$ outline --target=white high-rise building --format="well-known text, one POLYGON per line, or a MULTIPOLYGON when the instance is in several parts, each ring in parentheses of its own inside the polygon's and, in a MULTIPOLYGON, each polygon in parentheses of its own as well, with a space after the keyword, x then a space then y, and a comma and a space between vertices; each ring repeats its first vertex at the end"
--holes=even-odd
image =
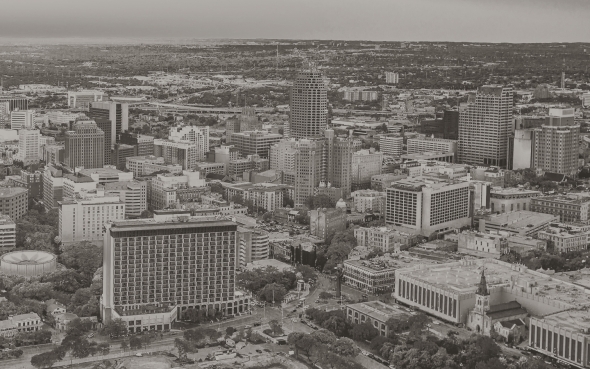
POLYGON ((399 136, 381 136, 379 140, 380 150, 384 155, 400 157, 403 152, 403 137, 399 136))
POLYGON ((399 83, 399 74, 396 72, 385 72, 386 83, 389 84, 395 84, 399 83))
POLYGON ((507 167, 508 138, 511 132, 512 123, 513 91, 512 87, 508 86, 489 85, 479 87, 475 96, 470 97, 467 108, 460 112, 459 123, 459 135, 458 156, 460 162, 475 165, 497 166, 503 168, 507 167))
POLYGON ((35 127, 34 120, 34 110, 15 110, 10 113, 10 120, 11 128, 16 130, 21 129, 31 129, 35 127))
POLYGON ((189 141, 197 146, 197 161, 204 161, 206 154, 209 150, 209 126, 178 126, 170 130, 169 137, 170 140, 175 142, 184 141, 189 141))
POLYGON ((39 151, 40 143, 39 145, 40 134, 39 130, 29 129, 19 129, 19 149, 18 158, 26 165, 39 162, 39 151))

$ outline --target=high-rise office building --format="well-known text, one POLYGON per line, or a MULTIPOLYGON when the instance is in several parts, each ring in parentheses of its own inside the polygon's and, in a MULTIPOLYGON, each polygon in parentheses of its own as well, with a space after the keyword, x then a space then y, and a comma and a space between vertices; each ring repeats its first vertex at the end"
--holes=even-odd
POLYGON ((326 162, 324 145, 326 141, 320 140, 309 140, 304 139, 297 141, 296 152, 294 157, 295 177, 295 189, 294 202, 295 206, 302 206, 309 197, 314 195, 314 188, 318 187, 320 183, 325 177, 325 170, 326 162))
POLYGON ((94 121, 79 121, 73 124, 73 131, 67 131, 65 135, 65 144, 64 159, 65 165, 71 169, 82 167, 86 169, 95 168, 102 168, 104 165, 104 147, 105 135, 103 131, 99 129, 94 121))
POLYGON ((442 122, 443 126, 443 139, 458 140, 459 111, 458 109, 454 110, 444 110, 442 122))
POLYGON ((511 130, 512 121, 513 91, 512 87, 491 85, 479 87, 475 97, 471 96, 467 108, 460 113, 459 124, 459 162, 470 164, 496 166, 503 168, 507 167, 507 150, 508 140, 511 130))
MULTIPOLYGON (((106 119, 94 119, 96 126, 104 132, 105 141, 104 146, 104 164, 109 165, 113 164, 113 157, 114 141, 112 141, 112 129, 113 129, 111 120, 106 119)), ((114 163, 116 166, 116 161, 114 163)))
POLYGON ((386 189, 387 196, 386 201, 385 221, 389 224, 409 228, 426 236, 451 229, 469 225, 469 207, 470 195, 468 182, 458 181, 450 181, 432 178, 415 177, 405 179, 392 183, 391 187, 386 189))
POLYGON ((101 316, 106 323, 118 317, 127 323, 130 331, 157 330, 170 329, 172 322, 180 317, 182 311, 189 307, 208 312, 215 311, 224 314, 236 314, 245 310, 250 298, 237 295, 235 283, 236 261, 236 223, 223 220, 189 219, 178 221, 157 222, 150 220, 115 222, 107 225, 104 244, 103 291, 101 302, 101 316))
POLYGON ((295 185, 295 159, 297 143, 295 139, 284 139, 270 147, 269 151, 270 163, 270 169, 281 171, 283 176, 283 184, 295 185))
POLYGON ((89 110, 86 115, 92 119, 103 119, 111 121, 111 146, 117 142, 117 136, 129 129, 128 112, 128 103, 124 103, 112 101, 98 101, 90 103, 89 110))
POLYGON ((137 156, 149 156, 153 155, 154 151, 154 137, 150 136, 133 133, 125 132, 120 135, 118 141, 123 144, 135 146, 137 147, 137 156))
POLYGON ((74 108, 86 110, 90 108, 91 103, 96 102, 102 102, 104 93, 102 91, 90 90, 84 90, 82 91, 68 91, 67 95, 68 103, 68 108, 74 108))
POLYGON ((327 124, 327 89, 321 72, 313 67, 300 71, 291 89, 290 114, 290 137, 294 138, 317 139, 323 138, 323 133, 327 124))
POLYGON ((351 185, 353 191, 360 189, 368 189, 371 185, 371 180, 373 176, 381 174, 382 170, 383 154, 380 152, 372 152, 369 150, 360 150, 352 153, 351 172, 351 185))
POLYGON ((570 109, 550 109, 546 122, 541 128, 532 129, 533 138, 532 143, 532 167, 535 169, 540 169, 544 171, 568 175, 576 175, 578 170, 578 151, 580 135, 580 125, 575 125, 574 118, 574 108, 570 109))
POLYGON ((187 141, 197 146, 196 147, 197 162, 205 160, 206 154, 209 150, 209 126, 179 126, 170 129, 169 140, 176 142, 187 141))
POLYGON ((0 95, 0 102, 4 102, 5 101, 9 102, 9 109, 10 111, 19 110, 28 110, 28 98, 25 96, 4 95, 0 95))
POLYGON ((238 149, 243 157, 250 155, 258 155, 263 158, 269 158, 269 147, 281 140, 282 135, 273 133, 269 133, 265 131, 244 131, 239 133, 233 133, 231 136, 231 141, 237 150, 238 149))
POLYGON ((63 185, 64 179, 63 174, 63 170, 60 168, 48 163, 45 168, 43 175, 43 204, 47 212, 53 209, 58 207, 58 201, 61 201, 63 197, 63 185))
POLYGON ((254 108, 252 107, 243 107, 241 114, 237 118, 233 119, 228 119, 226 122, 226 142, 230 144, 232 139, 231 135, 234 133, 257 130, 262 130, 262 122, 259 121, 254 108))
POLYGON ((19 129, 19 146, 18 159, 22 161, 25 166, 28 165, 39 162, 40 133, 39 130, 33 129, 19 129))
POLYGON ((4 214, 8 216, 15 221, 20 219, 27 212, 28 206, 28 190, 24 188, 18 187, 0 187, 0 214, 4 214))
POLYGON ((176 142, 167 140, 155 139, 154 142, 154 156, 164 158, 166 164, 178 164, 182 166, 182 169, 194 169, 199 160, 197 159, 199 154, 197 145, 188 141, 180 141, 176 142))
POLYGON ((31 129, 35 127, 34 118, 34 110, 13 110, 10 114, 10 121, 11 129, 17 130, 22 129, 31 129))
POLYGON ((328 136, 325 146, 325 150, 327 150, 327 162, 325 167, 327 174, 325 180, 333 187, 340 188, 344 197, 350 196, 352 184, 351 179, 351 174, 353 158, 353 154, 355 150, 355 144, 352 140, 333 138, 333 130, 327 130, 326 132, 328 136))
POLYGON ((0 129, 5 128, 10 128, 10 103, 7 101, 0 101, 0 129))

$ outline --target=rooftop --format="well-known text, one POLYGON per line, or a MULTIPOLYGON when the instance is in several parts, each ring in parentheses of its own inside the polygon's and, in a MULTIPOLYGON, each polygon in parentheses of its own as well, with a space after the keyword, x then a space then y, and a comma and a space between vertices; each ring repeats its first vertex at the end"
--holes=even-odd
POLYGON ((377 319, 385 323, 389 318, 396 317, 406 316, 407 314, 399 308, 394 306, 388 305, 380 301, 371 301, 369 302, 365 302, 346 305, 348 307, 361 313, 372 317, 377 319))
POLYGON ((534 201, 549 201, 569 204, 576 205, 578 205, 585 202, 590 202, 590 197, 574 197, 566 195, 557 195, 553 196, 545 196, 539 197, 533 200, 534 201))
POLYGON ((135 231, 139 231, 149 229, 161 229, 169 231, 174 229, 193 228, 204 228, 214 226, 218 227, 225 226, 236 226, 236 223, 228 220, 215 219, 209 220, 205 220, 201 218, 188 218, 175 218, 167 221, 157 222, 152 219, 132 220, 121 221, 112 223, 110 231, 112 232, 135 231))
POLYGON ((551 325, 556 326, 567 329, 567 330, 578 331, 581 329, 586 330, 590 329, 590 318, 587 310, 570 310, 548 315, 543 317, 543 321, 551 325))
MULTIPOLYGON (((435 189, 440 189, 460 182, 458 182, 441 178, 429 178, 422 176, 415 177, 410 177, 396 181, 397 182, 392 183, 392 187, 403 190, 416 191, 421 191, 422 187, 427 187, 435 189)), ((464 182, 467 187, 468 182, 464 182)))
POLYGON ((27 189, 26 189, 19 187, 0 187, 0 198, 9 197, 15 196, 23 193, 27 193, 27 189))
POLYGON ((492 289, 496 287, 511 287, 549 299, 558 301, 576 307, 590 306, 590 295, 586 294, 583 287, 578 286, 573 283, 564 281, 549 275, 530 270, 522 265, 512 264, 493 259, 471 259, 437 265, 423 265, 396 271, 396 275, 406 275, 444 290, 462 294, 475 293, 481 276, 481 269, 485 267, 485 275, 488 287, 492 289))
POLYGON ((504 213, 488 215, 486 218, 486 222, 500 224, 504 227, 517 228, 528 228, 547 222, 555 221, 556 217, 550 214, 537 213, 537 212, 521 210, 522 211, 516 211, 504 213))

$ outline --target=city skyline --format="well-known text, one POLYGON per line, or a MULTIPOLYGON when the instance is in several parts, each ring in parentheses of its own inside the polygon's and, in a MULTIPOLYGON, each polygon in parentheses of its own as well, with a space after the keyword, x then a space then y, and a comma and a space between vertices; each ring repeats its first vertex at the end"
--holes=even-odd
POLYGON ((590 42, 590 25, 586 20, 590 14, 590 3, 583 0, 568 0, 557 3, 549 0, 536 1, 526 0, 515 2, 504 0, 491 3, 475 0, 399 0, 394 2, 377 0, 366 3, 349 1, 341 2, 326 0, 321 2, 301 1, 280 3, 268 0, 257 0, 246 3, 234 1, 207 1, 193 2, 180 0, 168 4, 152 0, 117 2, 109 0, 92 9, 92 17, 88 17, 86 4, 61 0, 50 2, 28 1, 35 4, 35 13, 24 13, 20 4, 5 4, 0 20, 0 43, 21 43, 27 40, 44 43, 56 37, 55 42, 90 42, 119 43, 125 40, 143 41, 170 38, 176 44, 182 39, 190 40, 219 39, 305 39, 338 40, 486 42, 590 42))

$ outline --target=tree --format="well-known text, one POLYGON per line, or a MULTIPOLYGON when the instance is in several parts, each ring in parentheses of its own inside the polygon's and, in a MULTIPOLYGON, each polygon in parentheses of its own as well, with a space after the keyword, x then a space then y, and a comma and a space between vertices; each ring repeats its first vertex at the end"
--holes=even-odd
POLYGON ((368 322, 363 323, 354 325, 351 332, 353 339, 359 341, 370 341, 374 338, 379 335, 378 331, 372 324, 368 322))
POLYGON ((102 266, 103 258, 102 248, 98 247, 91 243, 83 240, 82 242, 64 245, 61 246, 62 252, 59 259, 66 267, 78 271, 80 274, 92 277, 97 269, 102 266))
POLYGON ((51 368, 55 363, 59 361, 58 357, 57 357, 53 351, 48 351, 50 352, 45 352, 40 354, 34 355, 31 358, 31 365, 32 365, 37 368, 41 369, 42 368, 51 368))
POLYGON ((83 278, 79 273, 72 269, 67 269, 63 270, 57 270, 43 277, 41 281, 52 283, 54 288, 59 291, 70 293, 74 293, 78 290, 87 286, 85 285, 89 282, 83 278))
POLYGON ((293 332, 288 335, 287 340, 288 344, 294 347, 295 347, 295 357, 298 358, 299 351, 299 347, 298 343, 303 337, 307 336, 305 333, 301 332, 293 332))
POLYGON ((267 212, 262 216, 263 220, 267 222, 273 219, 273 215, 272 212, 267 212))
POLYGON ((71 346, 71 353, 74 358, 84 358, 89 356, 93 350, 91 347, 92 346, 91 344, 86 338, 82 337, 78 337, 78 338, 71 346))
POLYGON ((119 319, 113 319, 109 322, 104 325, 103 330, 104 334, 109 335, 109 336, 114 338, 125 335, 127 333, 128 329, 127 323, 122 320, 123 319, 117 318, 119 319))
POLYGON ((394 343, 395 345, 395 340, 384 336, 378 335, 371 340, 370 347, 371 350, 376 353, 379 354, 384 346, 388 343, 393 345, 394 343))
POLYGON ((97 345, 97 347, 99 351, 102 355, 108 355, 110 351, 110 345, 107 343, 101 343, 97 345))
POLYGON ((129 347, 129 342, 127 340, 123 340, 120 345, 120 348, 125 352, 129 347))
POLYGON ((92 329, 92 322, 88 320, 82 320, 78 318, 79 319, 75 319, 68 324, 66 334, 67 336, 71 336, 75 337, 84 335, 86 333, 92 329))
POLYGON ((338 355, 349 357, 354 357, 359 354, 360 350, 352 340, 348 338, 344 337, 337 340, 330 348, 331 351, 338 355))
POLYGON ((142 343, 141 339, 135 336, 132 336, 129 341, 129 345, 131 350, 136 350, 141 349, 142 345, 142 343))
POLYGON ((180 338, 176 338, 174 342, 175 347, 178 351, 178 355, 180 359, 186 359, 187 355, 187 353, 191 351, 192 347, 192 346, 189 341, 180 338))
POLYGON ((283 334, 283 330, 281 325, 279 321, 277 320, 273 320, 269 321, 269 326, 273 334, 276 336, 283 334))
POLYGON ((484 362, 485 361, 481 361, 479 362, 475 365, 475 369, 504 369, 507 367, 497 358, 492 358, 484 362))
POLYGON ((302 264, 298 264, 295 269, 295 271, 297 275, 301 274, 301 278, 305 281, 313 280, 316 278, 317 272, 315 269, 310 266, 302 264))
POLYGON ((230 327, 232 326, 226 328, 226 335, 231 336, 232 336, 235 331, 236 331, 234 327, 233 329, 233 327, 230 327))
POLYGON ((349 326, 344 317, 339 315, 332 315, 325 321, 321 324, 322 328, 328 329, 332 332, 338 337, 345 336, 348 332, 349 326))
POLYGON ((263 301, 271 302, 275 303, 276 302, 281 302, 287 293, 287 291, 284 286, 276 283, 272 283, 266 285, 258 294, 258 298, 263 301))
POLYGON ((319 295, 319 298, 325 300, 332 298, 333 296, 332 294, 326 291, 321 291, 319 295))
POLYGON ((141 215, 140 213, 140 218, 153 218, 154 216, 154 215, 151 211, 146 209, 147 210, 142 211, 141 215))

